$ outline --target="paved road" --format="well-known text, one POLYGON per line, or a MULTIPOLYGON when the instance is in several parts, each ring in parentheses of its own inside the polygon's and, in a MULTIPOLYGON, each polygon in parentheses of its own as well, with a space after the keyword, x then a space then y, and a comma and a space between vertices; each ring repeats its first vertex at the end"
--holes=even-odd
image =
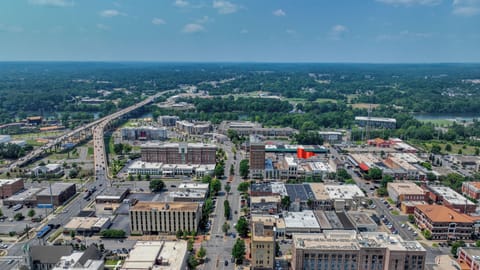
MULTIPOLYGON (((243 181, 239 176, 239 165, 242 155, 237 152, 236 160, 233 159, 232 146, 231 142, 227 142, 221 146, 227 154, 227 159, 225 163, 225 175, 229 175, 230 165, 234 163, 235 173, 234 179, 231 184, 231 191, 228 195, 222 192, 222 196, 218 196, 215 211, 215 217, 210 232, 211 236, 209 241, 204 244, 207 250, 207 257, 210 259, 203 265, 203 269, 234 269, 234 265, 231 261, 232 255, 232 248, 236 239, 235 239, 230 236, 224 236, 222 229, 223 224, 227 221, 230 225, 230 229, 229 232, 234 232, 238 238, 238 234, 233 225, 237 223, 240 212, 240 195, 237 190, 238 184, 243 181), (229 201, 231 209, 231 220, 226 220, 224 216, 224 203, 225 199, 229 201), (225 266, 225 260, 228 260, 228 266, 225 266)), ((226 181, 222 181, 222 186, 226 185, 226 181)))

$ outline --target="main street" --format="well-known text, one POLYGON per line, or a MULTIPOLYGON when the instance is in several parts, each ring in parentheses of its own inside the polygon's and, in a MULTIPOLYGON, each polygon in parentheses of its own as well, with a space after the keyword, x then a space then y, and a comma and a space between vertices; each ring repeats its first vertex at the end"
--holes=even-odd
MULTIPOLYGON (((225 175, 229 175, 230 167, 233 163, 235 172, 232 183, 230 183, 231 189, 230 195, 223 192, 218 196, 210 233, 210 238, 204 245, 207 250, 207 258, 209 258, 203 266, 204 269, 234 269, 234 263, 231 262, 232 255, 232 248, 236 239, 230 236, 225 236, 222 227, 226 220, 229 224, 230 228, 229 232, 234 232, 238 236, 234 227, 238 220, 240 213, 240 195, 237 190, 238 186, 243 180, 239 175, 239 163, 242 158, 242 154, 237 151, 235 159, 232 150, 233 144, 229 141, 221 145, 222 149, 227 153, 227 159, 225 163, 225 175), (227 220, 224 216, 224 203, 225 199, 229 201, 231 209, 231 220, 227 220), (228 266, 225 266, 225 261, 228 261, 228 266)), ((226 181, 222 181, 222 186, 226 186, 226 181)))

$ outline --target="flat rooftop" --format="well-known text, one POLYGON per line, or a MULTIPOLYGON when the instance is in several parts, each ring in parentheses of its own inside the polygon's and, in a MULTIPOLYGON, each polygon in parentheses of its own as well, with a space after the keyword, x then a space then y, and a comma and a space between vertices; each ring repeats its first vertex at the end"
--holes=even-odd
POLYGON ((320 226, 315 216, 313 211, 309 210, 305 210, 301 212, 287 212, 284 216, 285 225, 287 229, 290 228, 311 229, 316 229, 320 230, 320 226))
POLYGON ((186 241, 138 241, 130 252, 121 269, 130 270, 142 269, 163 270, 168 270, 181 269, 186 255, 187 247, 186 241), (157 260, 161 264, 156 265, 157 260))
MULTIPOLYGON (((51 192, 53 196, 57 196, 59 195, 67 189, 71 187, 76 185, 72 183, 55 183, 51 185, 51 191, 51 192)), ((48 187, 47 187, 41 191, 36 195, 38 196, 50 196, 50 188, 48 187)))
POLYGON ((469 200, 465 197, 459 194, 459 193, 448 187, 440 186, 429 186, 429 187, 436 195, 440 196, 446 201, 453 205, 474 205, 474 203, 469 200))
POLYGON ((285 184, 281 182, 272 182, 270 183, 271 189, 273 194, 278 194, 282 196, 288 196, 287 189, 286 191, 285 184))
POLYGON ((358 251, 363 248, 388 248, 389 250, 404 251, 414 251, 427 252, 418 241, 405 241, 399 236, 381 232, 364 232, 358 233, 353 230, 333 230, 321 233, 299 234, 293 234, 293 244, 296 249, 330 250, 358 251))
POLYGON ((177 187, 180 189, 199 189, 208 190, 209 188, 209 184, 207 183, 182 183, 177 187))
POLYGON ((281 196, 279 195, 275 195, 271 196, 256 196, 250 197, 250 202, 251 204, 256 203, 280 203, 281 201, 281 196))
POLYGON ((3 199, 5 200, 10 201, 23 201, 29 199, 33 199, 32 197, 44 189, 42 188, 31 188, 26 190, 25 190, 15 195, 13 195, 7 199, 3 199))
POLYGON ((9 185, 21 180, 23 179, 19 178, 15 178, 13 179, 0 179, 0 187, 4 186, 5 185, 9 185))
POLYGON ((285 187, 287 191, 287 193, 290 198, 291 202, 294 202, 295 200, 306 201, 309 199, 314 199, 315 197, 313 192, 308 184, 285 184, 285 187))
POLYGON ((365 197, 365 195, 361 189, 356 185, 351 184, 353 185, 325 185, 326 190, 328 193, 330 198, 333 199, 352 199, 358 197, 365 197))
POLYGON ((354 225, 359 226, 364 225, 373 226, 377 226, 377 225, 370 217, 366 212, 354 211, 349 211, 348 213, 347 211, 347 215, 354 224, 354 225))
POLYGON ((72 217, 70 221, 64 226, 65 229, 70 230, 76 230, 80 229, 87 230, 91 229, 93 227, 102 227, 105 223, 109 222, 109 218, 89 217, 72 217))
POLYGON ((107 187, 102 193, 101 195, 97 196, 98 197, 96 198, 105 196, 112 197, 117 197, 119 198, 124 194, 130 191, 130 189, 126 187, 119 188, 113 187, 107 187))
POLYGON ((142 144, 141 147, 147 147, 166 148, 178 148, 182 145, 186 145, 189 148, 215 148, 216 150, 216 145, 212 144, 196 143, 184 143, 186 144, 178 143, 159 143, 147 142, 149 143, 142 144))
POLYGON ((199 208, 199 204, 195 202, 167 202, 169 203, 161 202, 137 202, 137 203, 129 209, 132 211, 150 211, 154 209, 158 210, 169 211, 195 211, 199 208))
POLYGON ((329 197, 329 193, 325 190, 325 185, 322 183, 309 183, 310 189, 311 189, 316 200, 323 201, 323 200, 327 200, 331 197, 329 197))
POLYGON ((412 182, 391 182, 387 184, 387 188, 392 188, 399 195, 407 194, 408 195, 424 195, 425 191, 420 187, 414 183, 412 182))

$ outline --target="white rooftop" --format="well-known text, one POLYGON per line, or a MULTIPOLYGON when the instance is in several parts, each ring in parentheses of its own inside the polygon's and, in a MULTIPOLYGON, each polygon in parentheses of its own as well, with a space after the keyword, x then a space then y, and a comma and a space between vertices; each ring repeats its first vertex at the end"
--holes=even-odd
POLYGON ((365 197, 365 195, 361 189, 356 185, 351 184, 353 185, 325 185, 325 189, 329 195, 330 199, 352 199, 356 197, 365 197))
POLYGON ((443 197, 443 199, 453 205, 457 205, 461 204, 466 205, 464 204, 473 205, 475 204, 469 200, 468 199, 452 189, 448 187, 440 186, 430 186, 429 188, 437 194, 443 197))
POLYGON ((320 230, 320 226, 315 216, 313 211, 309 210, 305 210, 301 212, 288 212, 284 215, 284 219, 286 228, 293 229, 291 228, 312 229, 316 229, 320 230))
POLYGON ((126 270, 134 270, 146 269, 153 270, 171 270, 182 269, 184 259, 186 255, 187 247, 187 243, 184 241, 138 241, 130 252, 122 267, 119 269, 126 270), (161 265, 155 265, 156 261, 161 261, 161 265))

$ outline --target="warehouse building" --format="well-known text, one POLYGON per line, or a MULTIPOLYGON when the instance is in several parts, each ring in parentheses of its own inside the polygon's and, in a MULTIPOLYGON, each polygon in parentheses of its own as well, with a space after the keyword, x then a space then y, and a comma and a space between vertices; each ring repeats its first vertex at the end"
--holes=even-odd
POLYGON ((72 183, 55 183, 36 194, 37 204, 48 204, 53 203, 53 205, 58 206, 62 205, 76 194, 76 185, 72 183))
POLYGON ((14 178, 16 179, 0 179, 0 199, 4 199, 10 197, 16 193, 24 189, 24 183, 23 179, 19 178, 14 178))

